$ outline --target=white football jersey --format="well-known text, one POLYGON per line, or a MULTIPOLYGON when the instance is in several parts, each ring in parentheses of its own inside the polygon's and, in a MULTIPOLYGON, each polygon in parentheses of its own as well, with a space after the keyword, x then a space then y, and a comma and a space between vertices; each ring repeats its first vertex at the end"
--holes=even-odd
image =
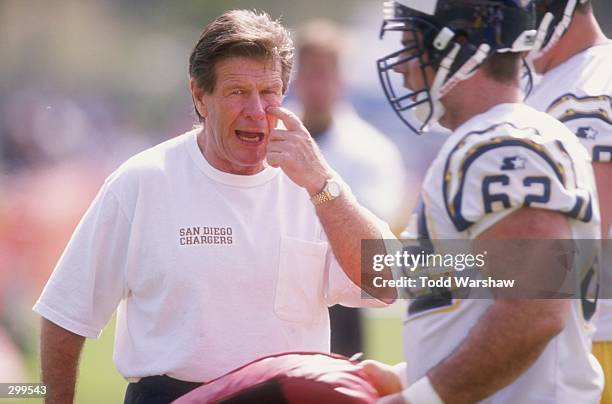
MULTIPOLYGON (((541 111, 545 111, 565 124, 576 136, 581 143, 586 147, 594 162, 605 162, 612 163, 612 41, 608 43, 592 47, 574 56, 545 74, 528 98, 526 103, 541 111)), ((612 340, 612 300, 600 300, 594 340, 612 340)), ((612 229, 608 229, 607 235, 612 229)))
MULTIPOLYGON (((402 238, 454 239, 472 239, 510 213, 523 206, 563 212, 569 217, 573 239, 593 239, 599 231, 599 216, 592 171, 586 151, 563 125, 546 114, 521 104, 501 104, 467 121, 450 136, 428 170, 422 189, 422 202, 402 238)), ((591 354, 590 319, 594 311, 593 301, 576 299, 564 330, 552 340, 537 361, 514 382, 484 401, 488 403, 596 403, 599 399, 603 384, 601 368, 591 354)), ((441 293, 437 299, 417 298, 410 301, 404 328, 404 351, 406 356, 408 384, 414 382, 455 350, 493 301, 480 299, 454 299, 451 293, 441 293)))
POLYGON ((527 104, 538 110, 546 112, 562 122, 571 130, 582 144, 586 147, 594 162, 612 162, 612 41, 608 43, 592 47, 574 56, 545 74, 526 100, 527 104))

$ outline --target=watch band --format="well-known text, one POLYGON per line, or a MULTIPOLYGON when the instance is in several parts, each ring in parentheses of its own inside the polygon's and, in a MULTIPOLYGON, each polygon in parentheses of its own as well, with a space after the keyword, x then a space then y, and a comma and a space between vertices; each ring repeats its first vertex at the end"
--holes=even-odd
POLYGON ((331 200, 332 199, 330 196, 329 192, 325 189, 322 190, 322 191, 310 197, 312 203, 316 206, 331 200))
POLYGON ((319 192, 314 195, 310 198, 312 203, 316 206, 320 205, 324 203, 332 200, 336 198, 340 195, 342 191, 342 187, 340 182, 332 178, 327 180, 325 185, 323 189, 319 192))

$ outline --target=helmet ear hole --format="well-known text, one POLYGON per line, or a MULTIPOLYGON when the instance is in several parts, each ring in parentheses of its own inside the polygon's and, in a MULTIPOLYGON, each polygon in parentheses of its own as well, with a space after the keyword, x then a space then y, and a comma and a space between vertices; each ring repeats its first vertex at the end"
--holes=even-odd
POLYGON ((455 43, 456 41, 459 45, 463 46, 469 43, 469 37, 468 33, 462 30, 461 30, 459 31, 458 31, 455 38, 455 43))

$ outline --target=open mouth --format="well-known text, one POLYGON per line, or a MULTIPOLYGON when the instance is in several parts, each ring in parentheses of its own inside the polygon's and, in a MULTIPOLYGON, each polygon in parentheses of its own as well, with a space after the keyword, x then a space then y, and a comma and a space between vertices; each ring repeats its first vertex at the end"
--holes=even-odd
POLYGON ((264 138, 264 133, 262 132, 255 132, 247 131, 235 130, 235 132, 237 136, 241 141, 252 144, 256 144, 262 142, 264 138))

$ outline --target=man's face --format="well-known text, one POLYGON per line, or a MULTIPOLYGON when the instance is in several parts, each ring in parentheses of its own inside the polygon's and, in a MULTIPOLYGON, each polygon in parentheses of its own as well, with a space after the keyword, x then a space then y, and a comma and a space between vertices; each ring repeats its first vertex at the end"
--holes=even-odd
MULTIPOLYGON (((417 91, 425 89, 426 85, 421 68, 421 58, 415 57, 414 58, 402 64, 398 65, 393 68, 394 71, 403 75, 405 87, 413 91, 417 91)), ((422 38, 420 34, 415 35, 415 31, 403 31, 401 42, 403 47, 411 48, 400 55, 399 58, 405 58, 414 56, 418 53, 417 41, 422 41, 422 38)), ((429 84, 433 82, 434 73, 430 67, 425 70, 429 84)), ((426 58, 427 54, 422 56, 426 58)))
MULTIPOLYGON (((414 94, 410 97, 413 102, 423 101, 425 95, 424 91, 430 89, 435 77, 435 73, 432 67, 428 65, 423 68, 422 65, 428 62, 428 56, 426 52, 419 56, 419 51, 425 47, 422 45, 423 38, 420 32, 411 30, 402 32, 401 42, 402 46, 405 50, 398 56, 398 60, 409 59, 405 62, 393 67, 394 71, 402 75, 403 85, 409 92, 414 94)), ((429 103, 423 103, 413 107, 415 117, 421 122, 428 120, 432 113, 431 107, 429 103)), ((443 124, 444 114, 438 121, 443 124)))
POLYGON ((339 69, 339 63, 338 56, 332 50, 314 48, 305 50, 300 53, 298 72, 295 82, 295 87, 301 102, 306 109, 317 111, 329 112, 339 97, 342 85, 339 69))
POLYGON ((216 80, 214 89, 211 94, 202 92, 192 83, 192 92, 198 111, 205 119, 203 132, 198 142, 208 162, 217 169, 234 174, 247 175, 255 174, 263 169, 270 130, 276 126, 276 119, 266 114, 266 109, 270 106, 280 106, 282 99, 282 91, 283 87, 280 62, 276 61, 238 57, 218 61, 215 66, 216 80))

